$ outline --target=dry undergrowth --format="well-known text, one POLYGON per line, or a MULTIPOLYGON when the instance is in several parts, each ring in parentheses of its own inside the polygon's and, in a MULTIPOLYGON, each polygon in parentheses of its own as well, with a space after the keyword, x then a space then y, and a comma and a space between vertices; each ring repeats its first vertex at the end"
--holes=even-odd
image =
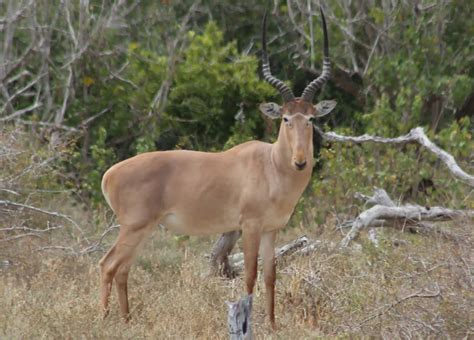
MULTIPOLYGON (((328 243, 311 256, 288 258, 279 264, 277 290, 277 316, 279 329, 275 334, 270 331, 263 312, 262 281, 256 292, 254 320, 254 330, 257 337, 298 338, 340 335, 402 337, 436 336, 458 338, 472 335, 474 303, 472 275, 472 232, 466 223, 453 228, 464 238, 456 242, 405 234, 386 232, 378 249, 368 242, 344 252, 332 248, 328 243), (408 240, 408 244, 393 246, 390 240, 395 238, 408 240)), ((1 254, 4 265, 1 270, 0 292, 0 336, 10 338, 53 337, 92 338, 118 337, 131 338, 142 337, 165 338, 227 338, 225 301, 239 298, 243 290, 243 283, 240 278, 230 281, 206 277, 207 261, 203 255, 212 246, 209 239, 192 239, 179 243, 168 233, 158 230, 144 247, 131 276, 130 292, 133 320, 129 325, 122 324, 118 316, 117 301, 113 295, 111 316, 104 321, 99 317, 98 302, 98 254, 76 257, 47 253, 39 254, 34 252, 36 240, 25 240, 2 245, 1 254)), ((295 230, 283 234, 280 240, 293 238, 295 230)), ((334 234, 325 235, 324 239, 336 238, 334 234)))
MULTIPOLYGON (((231 281, 207 276, 208 264, 204 255, 210 251, 213 240, 206 238, 177 238, 167 232, 158 229, 146 243, 132 270, 129 291, 133 319, 130 324, 123 324, 119 318, 116 297, 112 298, 111 315, 105 321, 101 319, 98 306, 99 273, 97 263, 107 247, 96 246, 86 255, 72 255, 98 239, 106 227, 106 213, 82 208, 70 192, 46 192, 35 189, 50 185, 41 183, 54 175, 55 169, 48 161, 52 154, 46 151, 28 154, 28 147, 34 150, 36 146, 23 143, 13 134, 3 138, 0 165, 3 171, 0 176, 4 190, 0 190, 0 200, 9 200, 40 207, 49 211, 60 211, 79 223, 77 228, 64 218, 10 206, 0 206, 0 293, 0 338, 227 338, 227 308, 224 301, 240 299, 244 286, 241 277, 231 281), (50 229, 46 232, 34 231, 32 235, 14 238, 30 232, 23 228, 50 229), (46 249, 50 245, 65 247, 60 249, 46 249)), ((364 235, 347 250, 341 251, 335 247, 342 237, 330 220, 326 225, 288 228, 280 234, 279 245, 305 234, 324 243, 310 256, 285 258, 278 265, 276 317, 279 327, 277 333, 270 330, 263 311, 263 283, 259 281, 254 302, 253 329, 257 338, 297 339, 324 336, 407 338, 415 337, 468 338, 474 336, 474 265, 472 220, 443 224, 456 237, 424 236, 386 229, 379 234, 379 246, 375 247, 364 235)), ((115 228, 101 243, 109 246, 118 232, 115 228)))

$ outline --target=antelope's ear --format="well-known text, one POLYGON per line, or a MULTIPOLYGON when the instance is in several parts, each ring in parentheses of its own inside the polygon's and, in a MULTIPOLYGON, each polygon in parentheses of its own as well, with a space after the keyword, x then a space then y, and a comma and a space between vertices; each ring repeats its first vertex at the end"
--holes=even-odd
POLYGON ((263 103, 259 105, 259 110, 267 116, 272 119, 276 119, 281 117, 281 108, 278 104, 274 103, 263 103))
POLYGON ((338 103, 334 100, 323 100, 315 105, 316 114, 315 115, 317 118, 322 117, 328 114, 334 109, 337 104, 338 103))

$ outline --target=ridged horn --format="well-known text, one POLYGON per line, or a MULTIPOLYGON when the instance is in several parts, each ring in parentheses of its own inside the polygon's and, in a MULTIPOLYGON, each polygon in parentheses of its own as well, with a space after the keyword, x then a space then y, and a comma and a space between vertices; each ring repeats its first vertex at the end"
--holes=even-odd
POLYGON ((324 51, 323 66, 321 75, 310 83, 307 86, 303 92, 301 99, 308 102, 312 102, 313 98, 315 94, 327 81, 330 78, 331 68, 329 57, 328 36, 325 17, 321 5, 320 9, 322 21, 322 26, 324 37, 324 51))
POLYGON ((262 27, 262 70, 265 81, 269 83, 279 91, 283 98, 284 102, 294 101, 295 97, 291 89, 284 83, 280 80, 272 76, 270 68, 269 60, 267 52, 266 31, 267 12, 266 11, 263 18, 262 27))

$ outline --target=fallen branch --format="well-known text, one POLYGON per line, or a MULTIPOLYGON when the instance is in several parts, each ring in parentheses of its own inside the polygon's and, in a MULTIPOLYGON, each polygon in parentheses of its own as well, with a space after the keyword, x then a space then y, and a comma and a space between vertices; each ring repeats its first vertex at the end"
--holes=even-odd
MULTIPOLYGON (((279 248, 275 249, 275 258, 277 261, 283 258, 292 255, 307 255, 316 250, 320 246, 320 242, 316 241, 312 241, 306 236, 304 235, 279 248)), ((244 267, 244 257, 243 253, 237 253, 230 256, 231 267, 238 271, 244 267)), ((258 261, 261 261, 260 257, 258 261)))
POLYGON ((361 136, 342 136, 332 132, 325 133, 316 128, 315 129, 320 133, 324 140, 334 142, 350 142, 358 144, 366 142, 370 142, 388 144, 404 144, 417 142, 433 153, 444 162, 454 176, 472 186, 474 186, 474 176, 468 174, 461 169, 455 160, 453 156, 440 148, 428 139, 422 127, 418 127, 413 129, 406 135, 393 138, 386 138, 377 136, 373 136, 365 134, 361 136))
POLYGON ((52 245, 54 246, 46 246, 35 249, 37 250, 35 251, 57 250, 66 251, 75 256, 76 256, 80 255, 71 247, 60 246, 56 246, 52 245))
POLYGON ((385 205, 374 197, 377 195, 383 197, 389 197, 383 189, 376 189, 376 192, 370 200, 378 204, 369 209, 362 212, 352 223, 351 229, 341 242, 340 247, 344 248, 348 246, 350 242, 356 238, 362 229, 370 226, 383 224, 384 221, 391 220, 395 220, 415 222, 424 221, 442 221, 460 218, 474 218, 474 210, 455 210, 442 207, 423 207, 418 205, 390 206, 385 205))
POLYGON ((432 292, 428 292, 423 294, 423 290, 420 290, 414 293, 408 295, 390 304, 385 305, 378 309, 382 309, 380 311, 372 315, 361 321, 358 325, 359 327, 372 320, 383 315, 387 312, 389 311, 399 304, 410 299, 417 298, 432 298, 440 296, 440 289, 438 285, 437 284, 436 290, 432 292))

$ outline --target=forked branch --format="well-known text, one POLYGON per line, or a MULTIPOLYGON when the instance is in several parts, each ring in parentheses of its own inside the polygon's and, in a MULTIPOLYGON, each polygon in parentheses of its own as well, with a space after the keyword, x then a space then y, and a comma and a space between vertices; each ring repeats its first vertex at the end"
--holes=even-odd
POLYGON ((22 209, 26 209, 40 213, 64 219, 72 224, 80 233, 84 239, 84 240, 88 241, 86 237, 85 236, 84 232, 76 221, 75 221, 68 216, 58 212, 50 211, 29 205, 15 202, 7 200, 0 200, 0 206, 3 206, 2 205, 6 207, 8 206, 17 208, 22 209))
POLYGON ((340 244, 341 249, 347 247, 359 234, 362 229, 367 227, 384 225, 386 221, 395 220, 412 222, 429 221, 442 221, 463 218, 474 219, 474 210, 455 210, 442 207, 424 207, 417 205, 411 205, 397 206, 389 205, 382 201, 378 200, 376 196, 385 197, 389 197, 383 189, 376 189, 373 197, 369 197, 368 202, 374 202, 376 205, 367 210, 363 211, 351 224, 351 229, 348 234, 344 237, 340 244))
POLYGON ((422 127, 416 127, 407 134, 406 135, 393 138, 386 138, 377 136, 373 136, 365 134, 361 136, 345 136, 339 135, 333 132, 329 132, 325 133, 316 128, 316 129, 322 136, 324 140, 332 142, 350 142, 358 144, 369 142, 388 144, 399 144, 418 143, 423 146, 434 154, 445 163, 445 164, 454 176, 472 186, 474 186, 474 176, 471 175, 462 170, 452 155, 440 148, 430 140, 427 137, 422 127))

